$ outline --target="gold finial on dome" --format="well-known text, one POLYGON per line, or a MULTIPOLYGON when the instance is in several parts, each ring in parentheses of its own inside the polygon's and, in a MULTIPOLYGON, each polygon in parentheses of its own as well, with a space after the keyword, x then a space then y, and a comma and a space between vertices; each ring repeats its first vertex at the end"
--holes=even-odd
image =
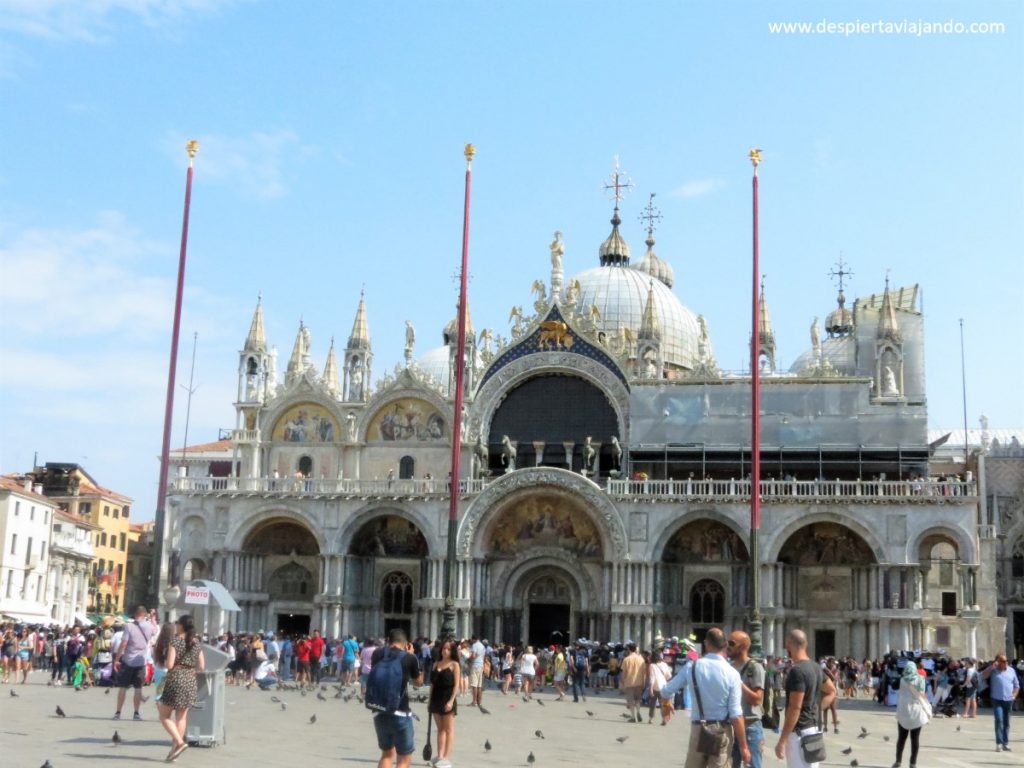
POLYGON ((199 142, 194 139, 187 141, 185 146, 189 159, 190 168, 199 148, 199 142))
POLYGON ((467 168, 471 165, 476 151, 474 145, 471 143, 466 143, 464 150, 464 154, 467 164, 467 168))
POLYGON ((751 148, 748 155, 752 163, 754 170, 755 175, 757 174, 757 170, 762 158, 762 150, 758 148, 751 148))

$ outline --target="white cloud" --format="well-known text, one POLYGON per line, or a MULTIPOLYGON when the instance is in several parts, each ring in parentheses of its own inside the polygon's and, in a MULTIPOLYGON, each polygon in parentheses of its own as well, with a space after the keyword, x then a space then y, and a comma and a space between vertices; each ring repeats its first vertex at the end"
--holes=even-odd
MULTIPOLYGON (((196 161, 197 173, 201 173, 204 181, 230 188, 245 198, 266 201, 281 198, 288 193, 285 170, 288 160, 302 161, 317 154, 317 147, 302 144, 296 134, 287 128, 270 131, 254 131, 246 135, 235 136, 216 134, 199 137, 200 147, 196 161)), ((166 142, 167 149, 184 164, 186 158, 183 148, 187 137, 177 133, 171 135, 166 142)))
POLYGON ((189 19, 197 15, 212 13, 238 0, 0 0, 0 27, 32 37, 59 40, 70 39, 93 42, 104 41, 118 16, 134 17, 149 27, 159 27, 189 19))
POLYGON ((686 199, 693 199, 703 197, 713 193, 725 186, 725 182, 722 179, 711 178, 689 181, 672 191, 672 195, 686 199))

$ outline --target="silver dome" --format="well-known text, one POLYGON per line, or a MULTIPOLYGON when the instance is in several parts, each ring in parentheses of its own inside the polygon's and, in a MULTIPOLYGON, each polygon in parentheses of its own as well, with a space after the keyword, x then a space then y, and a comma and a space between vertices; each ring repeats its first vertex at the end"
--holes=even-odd
MULTIPOLYGON (((445 394, 450 394, 450 348, 446 345, 442 345, 426 352, 416 360, 416 366, 424 373, 436 381, 445 394)), ((481 355, 478 350, 475 355, 477 369, 483 368, 484 363, 481 355)))
POLYGON ((653 287, 657 314, 660 327, 663 358, 668 365, 692 369, 698 361, 698 342, 700 331, 696 315, 681 303, 672 291, 661 280, 652 280, 650 275, 627 266, 602 266, 586 270, 574 277, 581 284, 577 310, 586 317, 591 316, 590 307, 596 305, 600 314, 598 328, 609 336, 620 333, 620 327, 628 327, 636 336, 640 329, 649 290, 653 287))
MULTIPOLYGON (((847 375, 852 375, 856 373, 856 339, 852 336, 825 337, 821 342, 821 363, 828 361, 836 372, 847 375)), ((813 349, 808 349, 796 359, 790 368, 790 373, 800 374, 812 371, 817 367, 818 361, 815 357, 813 349)))

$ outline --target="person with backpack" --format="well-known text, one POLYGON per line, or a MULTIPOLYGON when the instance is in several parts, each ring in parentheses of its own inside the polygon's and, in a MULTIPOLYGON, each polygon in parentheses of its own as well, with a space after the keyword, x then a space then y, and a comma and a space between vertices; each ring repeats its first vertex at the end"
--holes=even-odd
MULTIPOLYGON (((727 654, 734 668, 740 675, 742 687, 741 698, 747 743, 751 754, 750 768, 761 768, 762 756, 764 705, 766 685, 766 671, 762 664, 749 656, 751 641, 749 635, 742 631, 732 631, 727 644, 727 654)), ((742 760, 739 753, 738 744, 734 744, 732 752, 732 768, 741 768, 742 760)))
POLYGON ((578 703, 581 696, 586 702, 585 690, 586 680, 590 673, 590 661, 589 656, 586 650, 578 640, 574 646, 572 654, 573 665, 572 688, 574 698, 573 701, 578 703))
POLYGON ((410 681, 419 687, 423 678, 414 648, 409 642, 404 630, 396 628, 389 631, 389 645, 377 649, 372 655, 371 668, 366 680, 365 706, 375 712, 374 726, 381 754, 378 768, 406 768, 411 765, 414 748, 414 729, 407 688, 410 681))

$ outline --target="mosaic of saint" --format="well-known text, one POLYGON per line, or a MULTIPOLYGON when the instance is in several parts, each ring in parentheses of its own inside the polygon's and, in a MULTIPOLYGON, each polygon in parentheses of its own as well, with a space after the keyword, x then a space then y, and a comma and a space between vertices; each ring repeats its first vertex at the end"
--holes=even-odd
POLYGON ((313 403, 303 403, 291 407, 279 418, 272 432, 272 440, 297 443, 330 443, 338 439, 339 432, 336 420, 324 407, 313 403))
POLYGON ((595 525, 586 513, 559 499, 530 498, 503 512, 492 528, 489 539, 489 551, 496 555, 514 555, 533 547, 556 547, 564 549, 578 557, 602 557, 602 547, 599 533, 595 525))
POLYGON ((350 548, 350 553, 358 556, 369 557, 425 557, 429 553, 426 540, 415 524, 399 516, 389 515, 369 522, 360 529, 353 539, 350 548))
POLYGON ((748 559, 746 547, 738 535, 723 524, 712 520, 699 520, 684 526, 672 536, 665 548, 663 558, 664 562, 685 564, 692 563, 723 562, 744 561, 748 559))
POLYGON ((439 441, 445 439, 446 427, 444 417, 428 402, 413 398, 405 398, 385 406, 375 415, 368 428, 367 439, 371 441, 391 441, 398 442, 421 441, 439 441))
POLYGON ((779 560, 790 565, 812 566, 817 565, 858 565, 875 563, 875 558, 870 548, 860 536, 838 523, 814 523, 799 530, 789 538, 780 553, 779 560))

